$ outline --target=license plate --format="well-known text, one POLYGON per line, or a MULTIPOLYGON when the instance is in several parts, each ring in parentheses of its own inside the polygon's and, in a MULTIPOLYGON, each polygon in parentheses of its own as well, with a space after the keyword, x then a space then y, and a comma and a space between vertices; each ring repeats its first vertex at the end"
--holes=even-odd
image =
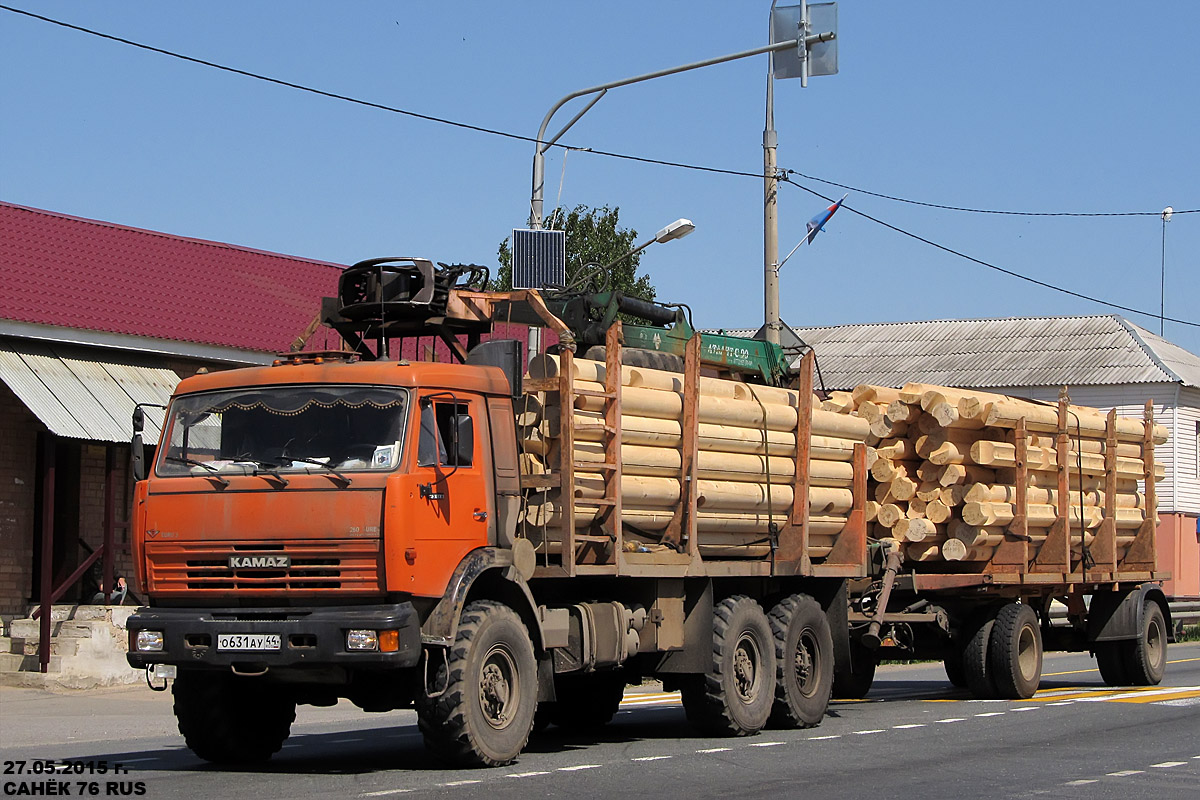
POLYGON ((217 634, 217 650, 246 651, 277 651, 281 649, 281 635, 277 634, 217 634))

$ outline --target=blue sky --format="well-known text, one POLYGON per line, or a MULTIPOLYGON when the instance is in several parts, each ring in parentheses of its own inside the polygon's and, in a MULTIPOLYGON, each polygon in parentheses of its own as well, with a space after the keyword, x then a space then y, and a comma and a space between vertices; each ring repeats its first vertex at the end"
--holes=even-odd
MULTIPOLYGON (((495 265, 497 245, 528 216, 532 145, 328 99, 169 58, 0 10, 0 199, 75 215, 342 263, 388 254, 495 265)), ((841 0, 839 75, 776 84, 779 167, 874 192, 938 204, 1002 210, 1058 212, 1152 212, 1200 208, 1199 2, 896 2, 841 0)), ((410 111, 532 137, 548 109, 562 96, 588 86, 765 45, 769 2, 309 2, 0 2, 12 6, 206 60, 410 111)), ((573 152, 548 158, 546 204, 619 206, 622 223, 645 238, 674 218, 689 217, 698 228, 689 238, 647 249, 641 261, 664 301, 689 303, 700 327, 757 327, 762 321, 762 181, 573 152)), ((1022 282, 890 230, 845 211, 782 269, 782 317, 795 326, 874 321, 1111 313, 1102 306, 1022 282)), ((1159 216, 1040 217, 973 214, 902 204, 851 190, 847 206, 975 258, 1073 291, 1154 313, 1160 308, 1163 225, 1159 216)), ((611 91, 562 141, 573 146, 750 173, 761 173, 765 55, 611 91)), ((1200 323, 1200 214, 1178 214, 1166 227, 1166 315, 1200 323)), ((780 193, 780 254, 790 250, 825 201, 794 186, 780 193)), ((1166 337, 1200 354, 1200 328, 1167 322, 1166 337)), ((839 197, 845 189, 796 178, 824 196, 839 197)), ((1132 321, 1157 333, 1158 319, 1126 313, 1132 321)), ((570 118, 574 105, 556 117, 552 130, 570 118)))

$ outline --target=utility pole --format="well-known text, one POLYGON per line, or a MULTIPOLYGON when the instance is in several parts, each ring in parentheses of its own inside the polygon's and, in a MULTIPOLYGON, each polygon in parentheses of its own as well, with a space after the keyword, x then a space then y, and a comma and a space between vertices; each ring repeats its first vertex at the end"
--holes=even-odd
POLYGON ((810 8, 806 0, 797 6, 776 7, 777 0, 773 0, 769 24, 771 42, 796 39, 800 46, 794 51, 772 51, 767 77, 766 108, 763 139, 764 157, 764 315, 765 339, 768 343, 780 344, 781 323, 779 300, 777 133, 774 126, 774 78, 800 77, 802 88, 807 86, 808 76, 835 74, 837 70, 836 29, 836 3, 820 3, 810 8), (810 33, 815 23, 829 29, 816 34, 810 33), (818 12, 810 16, 810 11, 818 12))

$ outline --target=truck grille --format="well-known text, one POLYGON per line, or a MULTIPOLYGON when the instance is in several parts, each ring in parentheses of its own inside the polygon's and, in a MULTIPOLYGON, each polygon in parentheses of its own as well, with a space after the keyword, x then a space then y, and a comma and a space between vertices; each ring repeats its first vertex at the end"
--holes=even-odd
POLYGON ((382 585, 382 563, 379 539, 350 540, 289 540, 267 543, 245 542, 146 542, 146 555, 150 585, 156 593, 208 591, 247 594, 273 594, 291 591, 316 591, 356 594, 379 592, 382 585), (285 568, 232 568, 229 564, 231 555, 287 555, 291 565, 285 568))

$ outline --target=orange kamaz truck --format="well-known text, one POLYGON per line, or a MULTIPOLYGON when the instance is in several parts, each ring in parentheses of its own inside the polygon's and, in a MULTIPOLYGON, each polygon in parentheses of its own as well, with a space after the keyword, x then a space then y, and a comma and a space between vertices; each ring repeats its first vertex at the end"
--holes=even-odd
MULTIPOLYGON (((681 694, 688 719, 708 734, 749 735, 767 726, 819 725, 837 681, 846 697, 867 692, 879 658, 944 658, 951 678, 983 697, 1027 697, 1037 690, 1043 647, 1096 652, 1110 682, 1155 682, 1162 677, 1170 622, 1154 554, 1154 425, 1101 420, 1096 437, 1073 444, 1066 401, 1055 410, 1020 408, 988 442, 1012 464, 988 469, 968 460, 964 439, 946 434, 948 460, 905 492, 873 465, 894 458, 888 477, 927 469, 916 457, 922 394, 909 402, 914 436, 901 442, 899 425, 875 432, 884 405, 823 405, 813 391, 814 355, 806 354, 794 376, 755 359, 756 342, 694 334, 680 312, 593 295, 483 292, 478 270, 435 266, 424 259, 374 259, 349 268, 321 316, 347 343, 343 352, 288 354, 273 365, 197 375, 180 382, 163 419, 161 438, 150 464, 138 466, 132 520, 137 581, 149 604, 129 618, 129 662, 154 680, 173 679, 174 711, 189 748, 214 763, 264 761, 283 745, 299 704, 331 705, 344 698, 371 712, 413 707, 430 748, 454 764, 502 765, 517 758, 535 726, 594 727, 612 719, 626 685, 653 678, 681 694), (519 341, 480 341, 497 321, 536 324, 558 336, 552 351, 528 360, 519 341), (388 356, 399 337, 437 337, 456 363, 412 362, 388 356), (650 314, 650 326, 627 334, 617 312, 650 314), (978 522, 953 531, 976 490, 978 522), (987 475, 983 490, 945 479, 987 475), (940 499, 915 502, 927 483, 940 499), (1056 599, 1067 608, 1062 620, 1050 613, 1056 599), (1055 436, 1056 454, 1035 437, 1055 436)), ((948 430, 981 430, 955 412, 944 414, 948 430)))

